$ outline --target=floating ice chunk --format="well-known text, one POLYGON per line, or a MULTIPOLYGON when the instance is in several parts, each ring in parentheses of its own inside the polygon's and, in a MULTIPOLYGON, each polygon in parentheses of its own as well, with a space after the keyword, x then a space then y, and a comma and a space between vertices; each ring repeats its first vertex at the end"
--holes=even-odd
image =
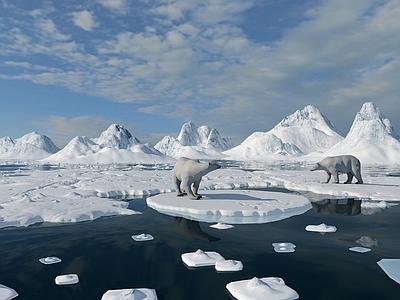
POLYGON ((298 299, 299 297, 298 293, 294 290, 286 285, 283 279, 276 277, 269 277, 259 278, 255 277, 250 280, 244 280, 228 283, 226 286, 227 289, 234 298, 241 300, 287 300, 298 299))
POLYGON ((152 235, 144 233, 137 235, 133 235, 132 238, 133 239, 136 241, 147 241, 152 240, 155 238, 152 235))
POLYGON ((349 249, 349 250, 354 252, 365 253, 371 251, 371 249, 370 248, 360 247, 352 247, 350 248, 349 249))
POLYGON ((68 274, 64 275, 60 275, 55 278, 55 283, 58 285, 64 285, 75 284, 79 282, 79 278, 77 274, 68 274))
POLYGON ((305 230, 315 232, 324 232, 322 233, 331 232, 336 232, 337 230, 338 229, 334 226, 324 224, 326 223, 322 223, 319 225, 310 225, 306 226, 305 230))
POLYGON ((192 267, 197 267, 210 266, 214 265, 218 261, 226 260, 219 253, 211 251, 206 252, 200 249, 199 249, 195 252, 189 253, 185 253, 181 255, 181 259, 187 266, 192 267))
POLYGON ((125 289, 109 290, 105 293, 103 295, 101 299, 102 300, 136 300, 140 299, 147 300, 156 300, 158 299, 156 293, 154 289, 142 288, 135 289, 137 288, 133 289, 125 289))
POLYGON ((61 259, 57 257, 53 256, 49 257, 47 257, 39 259, 40 262, 47 265, 49 264, 53 264, 61 262, 61 259))
POLYGON ((234 226, 232 225, 219 222, 216 224, 210 225, 210 227, 222 230, 227 229, 233 228, 234 226))
POLYGON ((4 285, 0 284, 0 299, 5 300, 13 299, 14 298, 18 296, 18 294, 15 290, 4 285))
POLYGON ((282 242, 280 243, 274 243, 272 244, 274 248, 275 252, 282 253, 288 253, 295 252, 295 249, 293 249, 297 246, 292 243, 288 242, 282 242))
POLYGON ((381 260, 377 262, 377 263, 388 276, 393 280, 400 284, 400 259, 381 259, 381 260))
POLYGON ((235 260, 220 260, 222 261, 217 261, 215 264, 215 269, 218 271, 223 272, 227 272, 240 271, 243 269, 243 265, 241 261, 235 260))

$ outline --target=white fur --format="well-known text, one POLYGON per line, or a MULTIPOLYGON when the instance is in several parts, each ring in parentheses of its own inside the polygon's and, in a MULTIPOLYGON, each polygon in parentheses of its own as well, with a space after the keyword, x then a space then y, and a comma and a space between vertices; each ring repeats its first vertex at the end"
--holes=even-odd
POLYGON ((175 185, 177 196, 182 196, 186 193, 191 196, 190 199, 199 199, 202 197, 198 193, 200 182, 203 176, 211 171, 218 169, 222 167, 217 164, 209 163, 202 163, 197 160, 181 157, 175 164, 173 174, 173 181, 175 185))
POLYGON ((339 183, 339 178, 338 173, 346 173, 348 177, 347 181, 344 183, 351 183, 353 176, 357 178, 357 183, 361 184, 363 181, 361 175, 361 164, 359 160, 355 157, 351 155, 338 155, 340 156, 326 157, 320 162, 312 166, 311 171, 320 170, 325 170, 327 173, 327 178, 326 183, 328 183, 331 178, 331 175, 333 175, 334 183, 339 183))

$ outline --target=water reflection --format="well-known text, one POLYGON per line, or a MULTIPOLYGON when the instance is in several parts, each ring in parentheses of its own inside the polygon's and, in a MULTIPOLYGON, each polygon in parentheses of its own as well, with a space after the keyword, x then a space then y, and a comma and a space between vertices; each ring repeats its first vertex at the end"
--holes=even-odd
POLYGON ((172 217, 172 226, 175 232, 182 236, 186 237, 192 240, 203 240, 211 242, 222 240, 219 238, 206 233, 201 229, 200 224, 198 221, 190 220, 187 219, 182 217, 172 217))
POLYGON ((328 199, 318 202, 311 202, 313 209, 318 213, 332 215, 353 216, 361 214, 361 200, 355 200, 353 197, 348 199, 328 199))

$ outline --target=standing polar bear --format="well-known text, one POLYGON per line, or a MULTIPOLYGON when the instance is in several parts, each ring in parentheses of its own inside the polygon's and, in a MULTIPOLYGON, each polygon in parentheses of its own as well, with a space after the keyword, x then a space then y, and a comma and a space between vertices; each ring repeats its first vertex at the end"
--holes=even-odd
POLYGON ((217 164, 206 162, 207 163, 202 163, 197 160, 190 159, 185 157, 181 157, 183 158, 178 159, 174 166, 173 175, 173 181, 175 185, 177 196, 191 195, 190 199, 198 200, 202 197, 198 192, 200 182, 203 176, 212 171, 221 168, 221 166, 217 164))
POLYGON ((326 157, 320 162, 312 166, 311 171, 320 170, 325 170, 327 173, 327 177, 326 184, 330 181, 332 174, 334 179, 333 183, 339 183, 339 178, 338 173, 346 173, 348 178, 345 184, 350 184, 352 181, 354 175, 357 179, 357 184, 362 184, 363 182, 361 175, 361 164, 359 160, 355 157, 351 155, 339 155, 341 156, 326 157))

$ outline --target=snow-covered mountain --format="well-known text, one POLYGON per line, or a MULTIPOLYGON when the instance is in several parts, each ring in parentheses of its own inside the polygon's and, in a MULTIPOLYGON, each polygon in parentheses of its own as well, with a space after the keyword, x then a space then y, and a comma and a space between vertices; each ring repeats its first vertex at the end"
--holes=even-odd
POLYGON ((176 158, 183 156, 195 158, 211 157, 216 158, 224 157, 221 152, 234 147, 231 138, 223 138, 215 128, 211 128, 205 125, 198 127, 192 122, 188 122, 183 125, 177 138, 170 136, 166 136, 154 146, 154 148, 166 155, 176 158))
POLYGON ((41 135, 35 132, 32 132, 14 140, 9 137, 4 137, 0 139, 0 159, 40 159, 48 156, 55 153, 59 150, 51 140, 51 139, 44 135, 41 135))
POLYGON ((106 130, 102 132, 98 138, 88 138, 84 136, 78 136, 74 138, 62 149, 58 152, 42 160, 51 163, 67 162, 71 164, 78 163, 132 163, 137 162, 149 163, 158 162, 170 162, 173 160, 158 151, 149 143, 144 144, 137 138, 131 135, 131 133, 121 125, 113 124, 106 130))
POLYGON ((270 132, 256 132, 252 134, 239 145, 235 147, 224 152, 223 153, 231 159, 236 160, 260 160, 281 159, 285 159, 289 157, 297 157, 303 155, 303 153, 296 145, 289 143, 285 143, 279 138, 270 132))
POLYGON ((317 108, 311 105, 309 105, 300 110, 298 110, 291 115, 286 117, 271 130, 269 132, 274 134, 277 137, 281 139, 283 143, 287 143, 296 145, 300 149, 302 153, 307 154, 313 152, 321 152, 325 151, 333 146, 343 140, 343 137, 338 134, 335 127, 330 120, 325 117, 317 108))
POLYGON ((320 152, 327 149, 344 139, 336 131, 334 126, 318 109, 311 105, 309 105, 286 117, 272 129, 267 132, 255 132, 239 145, 223 153, 232 159, 247 160, 263 160, 295 158, 313 152, 320 152))
POLYGON ((398 164, 400 160, 400 144, 399 137, 392 126, 390 120, 385 117, 380 111, 380 109, 371 102, 365 102, 361 109, 356 115, 352 125, 345 139, 328 150, 323 154, 327 156, 331 155, 350 154, 357 156, 363 163, 394 163, 398 164))

